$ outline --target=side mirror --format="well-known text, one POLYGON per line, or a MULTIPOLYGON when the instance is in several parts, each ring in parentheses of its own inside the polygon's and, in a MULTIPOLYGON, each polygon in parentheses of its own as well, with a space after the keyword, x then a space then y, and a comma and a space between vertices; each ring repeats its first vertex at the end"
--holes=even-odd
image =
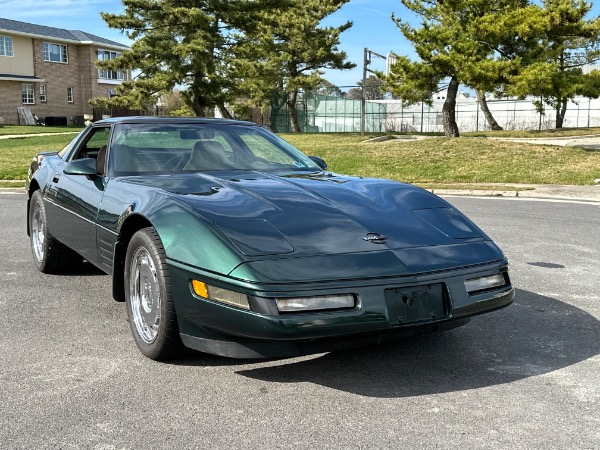
POLYGON ((309 156, 309 158, 319 166, 322 170, 326 170, 328 166, 327 165, 327 164, 323 158, 316 156, 309 156))
POLYGON ((64 170, 64 174, 75 175, 81 175, 90 176, 97 175, 96 163, 96 159, 92 158, 84 158, 71 161, 66 166, 64 170))

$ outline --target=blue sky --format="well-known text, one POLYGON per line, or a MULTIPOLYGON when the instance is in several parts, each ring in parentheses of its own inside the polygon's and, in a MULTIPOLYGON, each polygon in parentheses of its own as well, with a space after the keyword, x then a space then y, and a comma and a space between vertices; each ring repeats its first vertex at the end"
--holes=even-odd
MULTIPOLYGON (((341 35, 341 43, 340 48, 348 54, 349 60, 357 64, 356 69, 349 71, 327 71, 325 78, 339 86, 355 85, 357 81, 362 80, 362 71, 364 51, 365 47, 381 55, 385 55, 392 51, 399 54, 414 55, 412 48, 400 32, 391 18, 393 11, 397 17, 406 18, 408 13, 399 0, 351 0, 336 13, 326 19, 323 24, 329 26, 340 25, 351 19, 353 26, 341 35)), ((385 70, 385 60, 374 57, 370 66, 371 69, 385 70)))
MULTIPOLYGON (((325 78, 339 86, 354 86, 362 77, 362 66, 364 47, 383 55, 392 51, 413 57, 414 53, 410 45, 403 37, 390 18, 393 11, 398 17, 409 18, 407 11, 398 0, 351 0, 337 12, 324 20, 323 24, 327 26, 337 26, 348 20, 353 21, 354 26, 342 34, 340 49, 347 52, 349 60, 357 64, 356 68, 350 71, 326 71, 325 78)), ((119 0, 46 0, 42 2, 38 0, 3 0, 0 17, 67 29, 78 29, 126 44, 130 44, 129 40, 117 30, 110 29, 100 17, 99 12, 122 12, 122 6, 119 0)), ((385 61, 374 57, 371 67, 378 70, 385 70, 385 61)), ((594 5, 588 19, 597 16, 600 12, 600 5, 594 5)))

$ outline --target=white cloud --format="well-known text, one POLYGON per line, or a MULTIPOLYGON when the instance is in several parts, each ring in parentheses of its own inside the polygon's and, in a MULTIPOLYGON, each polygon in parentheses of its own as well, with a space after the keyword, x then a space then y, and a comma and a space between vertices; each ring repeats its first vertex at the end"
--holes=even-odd
POLYGON ((379 15, 383 16, 388 17, 391 15, 391 11, 387 11, 387 9, 385 12, 381 10, 370 8, 360 6, 356 6, 357 9, 359 9, 372 12, 379 15))

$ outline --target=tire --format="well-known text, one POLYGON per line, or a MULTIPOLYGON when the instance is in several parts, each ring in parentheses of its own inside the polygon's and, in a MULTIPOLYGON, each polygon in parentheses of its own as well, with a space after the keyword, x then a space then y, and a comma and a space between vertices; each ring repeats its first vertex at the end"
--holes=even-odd
POLYGON ((82 259, 78 254, 55 239, 48 230, 48 226, 42 193, 37 189, 31 197, 28 216, 30 235, 30 240, 34 264, 40 272, 50 274, 55 274, 73 271, 76 267, 81 265, 82 259))
POLYGON ((180 355, 183 347, 180 337, 174 304, 172 297, 170 278, 163 245, 158 234, 154 228, 149 227, 136 232, 130 240, 127 250, 124 275, 127 311, 128 319, 135 342, 142 354, 151 359, 158 361, 173 359, 180 355))

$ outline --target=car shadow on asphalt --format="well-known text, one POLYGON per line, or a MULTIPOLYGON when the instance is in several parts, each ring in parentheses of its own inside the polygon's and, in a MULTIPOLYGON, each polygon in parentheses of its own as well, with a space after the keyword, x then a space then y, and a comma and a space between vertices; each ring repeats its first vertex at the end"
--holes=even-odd
POLYGON ((473 318, 466 326, 445 333, 406 340, 398 343, 355 350, 329 353, 309 359, 271 361, 262 366, 238 370, 239 375, 267 382, 282 383, 309 382, 339 390, 369 397, 409 397, 467 390, 508 383, 552 372, 591 358, 600 353, 600 323, 595 317, 576 307, 562 301, 518 289, 514 304, 502 310, 473 318))
POLYGON ((94 276, 106 276, 107 274, 92 264, 87 261, 83 261, 82 263, 74 267, 70 268, 70 270, 66 272, 60 274, 60 276, 73 276, 77 277, 94 276))

